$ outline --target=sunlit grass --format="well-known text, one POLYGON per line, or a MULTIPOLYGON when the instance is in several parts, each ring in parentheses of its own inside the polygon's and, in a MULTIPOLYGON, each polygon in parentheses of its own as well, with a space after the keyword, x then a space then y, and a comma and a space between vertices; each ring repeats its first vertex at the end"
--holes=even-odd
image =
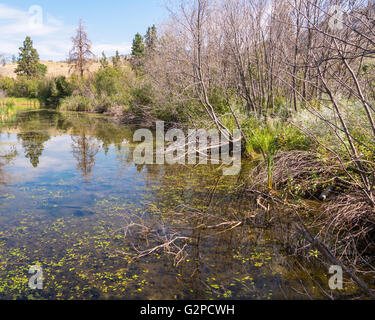
POLYGON ((5 107, 3 106, 10 107, 8 106, 17 107, 21 107, 25 108, 32 107, 32 108, 39 107, 40 105, 40 103, 38 99, 22 98, 16 98, 10 97, 12 98, 1 98, 0 101, 0 107, 5 107))
POLYGON ((18 111, 27 110, 37 109, 40 107, 40 103, 37 99, 19 98, 3 98, 1 99, 0 100, 0 123, 3 123, 11 121, 14 118, 18 111))

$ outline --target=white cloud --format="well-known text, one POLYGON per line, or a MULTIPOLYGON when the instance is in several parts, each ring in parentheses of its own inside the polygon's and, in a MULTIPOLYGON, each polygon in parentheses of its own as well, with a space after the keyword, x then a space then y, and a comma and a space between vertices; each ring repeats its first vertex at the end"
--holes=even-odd
POLYGON ((31 36, 42 36, 54 33, 60 31, 63 26, 63 22, 53 17, 49 14, 47 14, 47 18, 48 19, 44 20, 43 9, 38 6, 33 6, 27 11, 23 11, 9 7, 3 4, 0 4, 0 36, 3 35, 8 36, 20 34, 27 34, 31 36))
POLYGON ((9 7, 4 4, 0 3, 0 19, 21 19, 25 17, 25 12, 20 10, 9 7))
POLYGON ((60 28, 52 26, 44 25, 40 25, 30 26, 27 22, 25 23, 19 23, 9 24, 5 26, 1 27, 0 35, 4 34, 8 36, 13 35, 26 34, 30 36, 43 36, 51 34, 60 31, 60 28))
POLYGON ((111 56, 115 55, 116 50, 118 50, 120 55, 127 54, 131 53, 131 49, 132 45, 128 43, 114 44, 106 44, 103 43, 99 44, 93 44, 93 53, 98 56, 101 56, 102 52, 104 51, 107 56, 111 56))
POLYGON ((35 42, 35 47, 37 48, 38 52, 42 58, 46 60, 50 60, 61 61, 67 59, 69 51, 70 51, 71 47, 71 43, 68 38, 67 40, 63 39, 59 40, 51 39, 46 39, 35 42))
POLYGON ((63 26, 63 21, 57 19, 48 13, 47 12, 47 16, 46 20, 47 24, 52 25, 59 26, 63 26))
POLYGON ((51 59, 55 53, 59 58, 66 55, 59 50, 66 50, 66 46, 63 45, 69 37, 67 32, 72 30, 72 28, 65 27, 63 21, 56 18, 48 13, 44 14, 42 8, 38 6, 32 6, 27 10, 16 9, 0 3, 0 47, 1 53, 8 55, 17 54, 18 50, 26 36, 31 36, 34 41, 35 46, 43 59, 51 59), (40 42, 40 47, 37 46, 40 42))
MULTIPOLYGON (((36 6, 32 6, 26 10, 17 9, 4 4, 0 3, 0 54, 4 54, 8 56, 15 54, 16 55, 26 36, 31 36, 35 46, 42 60, 66 60, 71 46, 71 38, 75 32, 75 26, 69 26, 65 25, 63 20, 57 18, 47 12, 43 12, 43 8, 36 6)), ((122 54, 128 54, 131 50, 131 44, 127 43, 112 44, 108 43, 93 43, 93 53, 99 57, 103 51, 109 56, 113 56, 117 50, 122 54)))
POLYGON ((19 47, 20 47, 20 43, 17 43, 13 41, 6 41, 0 38, 0 54, 5 53, 7 54, 16 53, 19 47))

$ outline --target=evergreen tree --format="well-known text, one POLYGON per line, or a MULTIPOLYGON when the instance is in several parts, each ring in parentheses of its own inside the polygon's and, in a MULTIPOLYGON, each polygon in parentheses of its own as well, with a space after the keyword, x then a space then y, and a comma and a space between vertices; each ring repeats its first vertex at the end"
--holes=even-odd
POLYGON ((27 78, 31 78, 43 75, 47 72, 47 67, 39 63, 39 56, 36 49, 33 47, 33 43, 30 37, 26 37, 22 47, 19 48, 20 52, 19 54, 18 65, 15 71, 16 74, 22 76, 26 76, 27 78))
POLYGON ((109 65, 109 63, 104 51, 102 53, 102 58, 100 59, 100 63, 102 68, 107 68, 109 65))
POLYGON ((112 62, 114 67, 119 67, 121 64, 121 58, 119 54, 118 50, 116 50, 116 53, 114 57, 112 57, 112 62))
POLYGON ((138 33, 137 33, 133 41, 132 50, 132 55, 139 58, 143 56, 144 56, 145 49, 144 44, 143 37, 138 33))
POLYGON ((38 76, 44 77, 47 73, 48 69, 46 65, 39 63, 38 64, 38 76))
POLYGON ((145 38, 145 43, 146 51, 148 52, 152 52, 155 50, 157 41, 157 30, 155 25, 151 26, 153 27, 149 27, 146 33, 145 38))

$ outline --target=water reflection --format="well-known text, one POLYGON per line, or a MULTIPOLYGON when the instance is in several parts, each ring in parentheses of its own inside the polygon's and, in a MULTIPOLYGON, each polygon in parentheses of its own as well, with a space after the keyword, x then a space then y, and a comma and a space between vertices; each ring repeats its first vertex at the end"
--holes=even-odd
POLYGON ((18 138, 22 143, 24 154, 34 168, 38 167, 45 148, 45 143, 62 135, 70 135, 71 139, 71 149, 73 156, 77 163, 77 167, 85 178, 89 177, 95 165, 95 157, 102 148, 107 155, 111 145, 115 145, 118 152, 119 160, 126 162, 132 161, 122 152, 125 143, 131 138, 131 130, 125 128, 119 129, 119 127, 110 120, 105 118, 89 117, 83 117, 76 114, 64 114, 54 111, 49 110, 21 111, 17 112, 11 107, 6 116, 3 110, 2 131, 6 130, 10 134, 16 134, 18 138))
POLYGON ((14 113, 0 128, 0 298, 87 299, 103 298, 110 299, 227 299, 256 299, 324 297, 317 288, 327 286, 324 272, 309 262, 300 261, 289 252, 291 221, 279 208, 272 208, 272 225, 268 215, 257 207, 256 198, 240 192, 238 187, 248 178, 245 164, 241 175, 224 177, 217 168, 208 166, 188 167, 184 166, 134 165, 131 157, 133 129, 118 125, 108 118, 71 113, 62 113, 44 110, 14 113), (124 236, 124 228, 131 217, 143 217, 147 225, 154 227, 159 236, 172 238, 175 234, 188 238, 184 260, 179 266, 162 249, 140 260, 134 260, 138 249, 157 244, 158 238, 137 232, 124 236), (38 262, 43 266, 46 290, 35 292, 28 290, 28 268, 38 262), (216 228, 210 229, 205 226, 233 220, 241 221, 241 226, 226 232, 216 228), (191 214, 183 208, 188 207, 204 214, 191 214), (313 275, 319 286, 310 279, 308 275, 313 275))
MULTIPOLYGON (((4 184, 5 183, 7 179, 5 178, 6 172, 4 171, 4 167, 8 164, 14 159, 18 156, 18 152, 14 146, 3 146, 0 150, 0 184, 4 184)), ((0 145, 2 145, 1 136, 0 137, 0 145)))
POLYGON ((39 159, 42 154, 44 150, 44 143, 50 139, 50 137, 47 133, 43 132, 25 132, 18 134, 18 138, 22 140, 22 146, 24 150, 25 156, 27 158, 31 161, 30 162, 34 168, 38 168, 37 167, 39 163, 39 159))
POLYGON ((71 136, 72 142, 72 151, 73 155, 77 162, 77 168, 81 170, 82 174, 85 178, 88 178, 92 171, 95 164, 95 157, 98 153, 100 151, 100 147, 96 139, 90 136, 87 136, 84 131, 78 136, 71 136))

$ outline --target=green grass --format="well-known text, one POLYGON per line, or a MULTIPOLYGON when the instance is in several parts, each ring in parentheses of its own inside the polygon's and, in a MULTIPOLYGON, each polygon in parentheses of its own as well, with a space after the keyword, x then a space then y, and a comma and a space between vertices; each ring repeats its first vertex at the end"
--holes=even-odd
POLYGON ((38 99, 20 98, 15 98, 11 97, 13 98, 1 98, 0 101, 0 107, 5 106, 23 107, 24 108, 32 107, 32 108, 36 107, 40 107, 40 103, 38 99))
POLYGON ((16 115, 18 111, 27 110, 37 109, 40 107, 40 103, 37 99, 19 98, 4 98, 0 99, 0 124, 3 123, 8 122, 15 118, 16 115))

